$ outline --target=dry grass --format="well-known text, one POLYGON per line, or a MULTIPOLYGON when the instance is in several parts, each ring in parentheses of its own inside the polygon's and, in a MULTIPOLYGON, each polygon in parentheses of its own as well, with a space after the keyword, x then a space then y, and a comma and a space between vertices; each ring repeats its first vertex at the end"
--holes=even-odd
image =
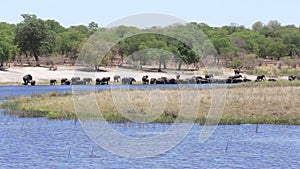
MULTIPOLYGON (((188 90, 153 90, 109 91, 103 91, 95 93, 65 94, 54 93, 46 95, 37 95, 29 97, 23 97, 15 98, 9 103, 1 104, 4 107, 24 112, 21 116, 26 116, 26 112, 41 112, 41 116, 49 118, 68 119, 76 118, 75 109, 79 114, 80 118, 85 117, 95 119, 101 114, 108 120, 112 121, 121 122, 126 120, 148 122, 152 121, 159 122, 171 121, 179 117, 183 119, 193 120, 196 112, 200 123, 206 118, 210 109, 220 108, 223 100, 220 92, 220 98, 214 89, 190 89, 188 90), (214 91, 217 97, 212 96, 214 91)), ((247 123, 251 123, 300 124, 300 87, 298 86, 240 86, 226 89, 225 106, 221 122, 226 124, 247 123)))

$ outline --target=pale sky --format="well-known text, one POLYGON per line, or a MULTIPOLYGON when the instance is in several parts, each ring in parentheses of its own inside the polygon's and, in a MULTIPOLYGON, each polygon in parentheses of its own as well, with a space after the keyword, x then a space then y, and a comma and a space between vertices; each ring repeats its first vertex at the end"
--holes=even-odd
POLYGON ((277 20, 284 25, 293 24, 299 27, 300 23, 300 0, 204 0, 130 0, 109 0, 105 1, 97 0, 12 0, 1 1, 0 12, 0 22, 17 23, 22 20, 21 14, 25 13, 34 14, 43 19, 53 19, 60 22, 63 26, 67 27, 80 24, 87 25, 92 21, 94 21, 103 27, 119 19, 133 15, 147 13, 155 13, 166 14, 177 17, 188 22, 194 21, 207 23, 212 26, 220 26, 229 25, 233 22, 250 28, 255 21, 261 21, 266 24, 271 20, 277 20))

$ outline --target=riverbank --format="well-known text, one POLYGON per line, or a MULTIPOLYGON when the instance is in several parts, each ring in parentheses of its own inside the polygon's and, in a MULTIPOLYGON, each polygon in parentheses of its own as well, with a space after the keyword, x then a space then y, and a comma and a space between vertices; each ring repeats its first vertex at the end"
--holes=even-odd
MULTIPOLYGON (((4 71, 0 71, 0 85, 22 85, 23 81, 22 79, 25 74, 31 74, 36 82, 36 85, 49 85, 49 79, 55 79, 59 82, 61 78, 66 78, 70 79, 75 76, 82 78, 92 78, 94 82, 96 78, 108 77, 112 78, 110 83, 113 83, 113 79, 114 75, 118 75, 122 78, 123 77, 134 77, 137 81, 141 82, 143 76, 147 75, 151 78, 161 78, 159 77, 175 78, 179 74, 181 79, 190 78, 194 76, 203 76, 207 73, 206 70, 197 70, 192 71, 188 70, 173 70, 171 69, 160 72, 145 67, 144 70, 137 70, 129 68, 123 67, 124 68, 116 67, 101 67, 99 72, 97 72, 90 68, 82 66, 57 66, 57 70, 53 71, 46 67, 10 67, 4 71)), ((232 69, 222 69, 218 70, 212 70, 208 73, 214 74, 216 79, 225 79, 234 74, 232 69)), ((245 78, 252 80, 256 80, 256 75, 251 75, 244 73, 240 74, 245 78)), ((287 76, 276 77, 277 80, 288 80, 287 76)))
MULTIPOLYGON (((298 96, 300 95, 300 88, 299 83, 295 82, 281 84, 268 82, 269 83, 248 83, 246 86, 240 85, 233 87, 228 87, 226 90, 225 105, 220 124, 273 124, 296 125, 300 125, 300 101, 298 96)), ((180 91, 172 89, 167 90, 132 90, 128 91, 130 105, 120 105, 124 107, 120 107, 116 101, 116 96, 110 91, 100 91, 95 93, 84 94, 86 98, 91 98, 91 102, 95 101, 98 105, 105 120, 113 122, 127 122, 131 119, 146 119, 152 117, 157 117, 153 122, 172 122, 176 119, 181 108, 181 95, 180 91), (165 101, 165 106, 161 108, 164 110, 157 116, 157 111, 151 111, 153 107, 151 98, 159 98, 161 95, 164 99, 156 104, 163 104, 160 102, 165 101)), ((62 93, 55 92, 48 94, 26 96, 10 98, 11 102, 1 103, 0 108, 10 109, 6 113, 20 117, 44 117, 50 119, 77 119, 74 106, 74 98, 80 97, 69 93, 62 93)), ((207 120, 206 118, 211 107, 212 98, 211 93, 213 89, 199 89, 190 92, 199 92, 199 100, 197 100, 199 107, 197 114, 196 122, 202 124, 207 120)), ((99 115, 99 110, 91 110, 87 107, 84 116, 96 119, 99 115)), ((184 122, 193 122, 193 114, 185 113, 178 120, 184 122)), ((192 107, 196 104, 192 101, 184 106, 192 107)))

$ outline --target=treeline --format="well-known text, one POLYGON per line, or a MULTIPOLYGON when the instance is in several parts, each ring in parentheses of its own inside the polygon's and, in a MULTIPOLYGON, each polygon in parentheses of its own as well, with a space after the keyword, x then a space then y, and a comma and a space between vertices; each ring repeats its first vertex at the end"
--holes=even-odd
MULTIPOLYGON (((270 58, 279 60, 287 55, 293 58, 297 58, 300 53, 300 28, 293 25, 282 26, 278 21, 274 20, 266 24, 259 22, 254 23, 251 29, 236 25, 217 27, 212 27, 203 23, 190 23, 187 25, 192 25, 197 27, 205 33, 210 41, 213 45, 214 49, 207 53, 202 53, 201 56, 193 53, 191 49, 183 44, 174 41, 170 44, 168 38, 161 36, 148 34, 139 36, 134 39, 128 39, 114 47, 110 54, 112 58, 117 54, 123 57, 127 56, 142 49, 159 47, 160 48, 179 55, 183 61, 190 64, 198 60, 205 55, 215 55, 218 61, 224 61, 228 66, 235 67, 242 66, 243 63, 241 57, 250 54, 256 58, 270 58)), ((75 60, 91 35, 97 32, 106 32, 111 31, 107 35, 116 39, 124 37, 127 32, 139 32, 139 28, 122 26, 116 28, 112 31, 104 28, 100 28, 97 23, 92 22, 87 25, 72 26, 68 28, 63 27, 60 23, 54 20, 43 20, 34 15, 26 14, 22 14, 23 21, 15 25, 3 22, 0 22, 0 61, 1 65, 6 61, 14 60, 16 56, 24 55, 30 57, 34 57, 38 66, 40 56, 65 56, 72 60, 75 60)), ((155 51, 149 51, 147 57, 143 57, 144 61, 138 58, 132 58, 142 63, 152 59, 151 56, 155 55, 155 51)), ((158 56, 159 65, 165 65, 165 58, 158 56)), ((109 62, 109 58, 101 61, 109 62)), ((205 51, 209 50, 206 47, 205 51)), ((165 53, 166 57, 169 54, 165 53)))

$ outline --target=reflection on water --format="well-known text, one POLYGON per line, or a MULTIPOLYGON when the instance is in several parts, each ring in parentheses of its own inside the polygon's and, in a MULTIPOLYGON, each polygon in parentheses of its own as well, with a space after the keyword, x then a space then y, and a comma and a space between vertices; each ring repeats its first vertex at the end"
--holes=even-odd
MULTIPOLYGON (((300 126, 286 126, 260 125, 258 133, 255 132, 256 125, 219 126, 216 131, 208 141, 202 144, 198 142, 199 134, 202 126, 196 125, 179 145, 167 152, 156 157, 141 159, 132 159, 119 157, 111 154, 98 147, 90 140, 79 125, 70 120, 49 120, 41 118, 17 118, 1 114, 0 117, 0 164, 1 168, 109 168, 300 168, 300 126)), ((170 125, 166 124, 146 124, 142 125, 131 123, 125 124, 109 124, 116 130, 126 135, 134 137, 151 136, 164 131, 170 125)))

